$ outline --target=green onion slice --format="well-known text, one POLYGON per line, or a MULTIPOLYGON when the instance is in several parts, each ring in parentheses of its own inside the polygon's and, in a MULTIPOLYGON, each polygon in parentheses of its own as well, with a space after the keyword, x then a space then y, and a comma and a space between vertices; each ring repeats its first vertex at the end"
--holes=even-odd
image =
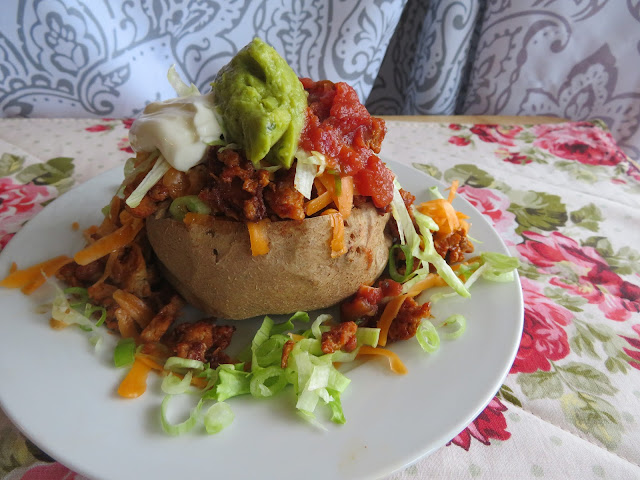
POLYGON ((182 358, 180 357, 169 357, 166 361, 164 367, 167 370, 172 371, 178 373, 184 373, 191 369, 200 370, 204 370, 205 366, 204 363, 198 360, 182 358))
POLYGON ((463 315, 459 314, 454 314, 449 317, 443 322, 438 327, 445 330, 442 336, 446 339, 455 339, 459 337, 463 334, 466 329, 466 319, 463 315))
POLYGON ((436 329, 434 325, 430 321, 426 320, 420 323, 420 325, 416 333, 416 338, 418 342, 424 351, 428 353, 432 353, 438 350, 440 345, 440 338, 436 329))
POLYGON ((202 214, 210 214, 212 209, 195 195, 188 195, 186 196, 178 197, 172 202, 169 208, 169 212, 173 218, 179 221, 183 220, 187 212, 190 212, 202 214))
POLYGON ((223 402, 217 402, 208 409, 204 417, 204 423, 207 434, 214 434, 218 433, 231 424, 234 420, 235 416, 229 405, 223 402))
POLYGON ((395 244, 390 249, 388 262, 389 272, 390 275, 393 280, 400 283, 404 283, 411 275, 414 269, 413 255, 411 251, 411 247, 408 245, 395 244), (399 275, 396 265, 395 253, 399 248, 404 253, 406 266, 404 275, 399 275))
POLYGON ((192 371, 188 371, 181 380, 178 376, 171 373, 164 377, 161 385, 161 389, 164 393, 173 395, 178 394, 182 394, 187 392, 190 386, 192 378, 192 371))
POLYGON ((114 350, 114 363, 115 367, 120 368, 129 366, 133 364, 135 359, 136 346, 135 341, 131 338, 120 339, 114 350))
POLYGON ((161 404, 161 422, 163 429, 167 434, 175 436, 186 433, 193 429, 197 423, 199 413, 203 403, 201 398, 198 403, 190 413, 189 417, 183 422, 176 424, 170 423, 167 418, 167 413, 169 402, 173 395, 166 395, 161 404))

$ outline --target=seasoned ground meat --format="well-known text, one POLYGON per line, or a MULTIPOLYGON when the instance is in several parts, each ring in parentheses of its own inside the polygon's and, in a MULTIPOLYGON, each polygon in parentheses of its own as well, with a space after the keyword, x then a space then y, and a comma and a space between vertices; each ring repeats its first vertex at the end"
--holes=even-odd
POLYGON ((269 182, 269 173, 262 169, 256 170, 253 164, 234 150, 228 149, 222 150, 213 148, 209 153, 208 164, 210 176, 207 186, 199 193, 199 198, 210 206, 214 213, 223 214, 227 217, 242 221, 258 221, 267 216, 262 191, 269 182))
POLYGON ((65 283, 66 285, 74 287, 86 287, 94 283, 100 278, 103 273, 106 260, 104 258, 95 261, 85 266, 78 265, 76 262, 71 262, 65 265, 57 272, 56 277, 65 283))
POLYGON ((264 192, 264 197, 270 209, 278 216, 283 219, 304 220, 305 216, 304 205, 304 196, 294 188, 295 169, 292 168, 288 170, 277 171, 275 181, 270 183, 264 192))
POLYGON ((145 259, 142 250, 139 245, 134 243, 122 250, 113 264, 110 279, 114 284, 127 291, 141 298, 149 296, 151 292, 145 259))
POLYGON ((140 339, 142 343, 158 342, 163 336, 177 318, 184 303, 181 297, 177 295, 174 295, 168 304, 161 308, 144 330, 140 333, 140 339))
POLYGON ((437 253, 445 259, 447 263, 452 264, 464 261, 465 254, 473 252, 474 249, 473 245, 469 242, 465 232, 462 228, 457 230, 444 238, 441 238, 437 235, 434 236, 434 245, 437 253))
POLYGON ((322 333, 321 346, 322 352, 326 354, 332 353, 339 350, 343 350, 347 352, 353 351, 357 346, 357 341, 356 332, 358 327, 355 322, 348 321, 334 326, 328 331, 322 333))
MULTIPOLYGON (((383 279, 378 283, 378 287, 361 286, 355 296, 341 304, 341 319, 361 326, 376 327, 384 310, 385 300, 400 295, 402 291, 402 285, 390 279, 383 279)), ((388 334, 389 341, 404 340, 414 336, 422 320, 430 315, 430 304, 419 305, 413 298, 407 297, 404 301, 396 317, 391 324, 388 334)))
POLYGON ((390 279, 384 279, 379 282, 378 287, 374 287, 362 285, 354 296, 340 305, 342 321, 352 321, 362 326, 375 326, 378 318, 381 313, 381 304, 384 299, 402 294, 402 285, 390 279))
POLYGON ((224 351, 230 343, 235 330, 234 326, 223 325, 219 326, 214 324, 214 319, 206 319, 195 323, 185 323, 177 326, 172 334, 174 346, 173 350, 176 356, 198 360, 204 362, 209 362, 213 369, 221 363, 230 363, 230 359, 224 351))
POLYGON ((119 307, 116 301, 112 297, 117 287, 102 282, 97 284, 93 285, 88 288, 88 293, 90 301, 92 304, 104 307, 106 310, 106 315, 105 324, 110 330, 118 330, 118 324, 115 312, 119 307))
POLYGON ((283 346, 283 350, 281 358, 281 368, 285 369, 288 365, 288 360, 289 356, 295 345, 295 342, 292 340, 288 340, 283 346))
POLYGON ((404 301, 396 317, 391 324, 388 333, 388 341, 406 340, 415 336, 418 328, 422 320, 430 315, 430 303, 426 303, 422 305, 418 304, 412 297, 408 297, 404 301))

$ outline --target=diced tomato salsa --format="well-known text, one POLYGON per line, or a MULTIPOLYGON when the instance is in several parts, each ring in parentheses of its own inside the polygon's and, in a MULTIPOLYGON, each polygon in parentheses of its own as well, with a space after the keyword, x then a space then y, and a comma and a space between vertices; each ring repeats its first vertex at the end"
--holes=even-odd
POLYGON ((308 93, 307 121, 301 135, 300 146, 307 151, 317 151, 324 154, 328 158, 329 167, 346 176, 353 176, 355 188, 360 195, 370 196, 375 206, 382 209, 391 203, 393 195, 393 174, 377 156, 386 132, 385 120, 371 116, 365 107, 360 102, 354 89, 344 82, 334 83, 326 80, 315 82, 307 78, 302 78, 301 82, 308 93))

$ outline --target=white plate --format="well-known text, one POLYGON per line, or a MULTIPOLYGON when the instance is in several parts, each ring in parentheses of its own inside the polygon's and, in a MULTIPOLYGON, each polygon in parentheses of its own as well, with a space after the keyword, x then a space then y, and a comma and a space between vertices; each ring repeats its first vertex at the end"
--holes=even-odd
MULTIPOLYGON (((370 361, 348 372, 352 382, 342 398, 347 421, 343 426, 326 422, 327 432, 316 429, 295 415, 293 393, 287 390, 275 399, 257 400, 239 397, 228 401, 236 416, 234 423, 219 435, 206 436, 201 429, 177 438, 164 435, 159 424, 159 378, 150 376, 148 392, 136 401, 118 398, 115 391, 125 372, 111 367, 108 351, 96 353, 80 329, 53 331, 48 324, 48 315, 37 311, 50 292, 42 291, 29 298, 14 290, 0 290, 0 403, 10 418, 31 439, 53 457, 78 472, 97 479, 177 479, 214 475, 221 478, 344 479, 383 477, 444 445, 465 428, 482 410, 498 390, 515 357, 523 325, 523 303, 519 281, 498 285, 482 281, 473 286, 471 300, 456 299, 438 304, 433 313, 441 319, 452 312, 466 315, 468 327, 462 338, 442 342, 438 353, 426 355, 414 340, 393 346, 410 371, 405 377, 390 373, 383 361, 370 361)), ((72 254, 83 246, 81 234, 70 227, 77 220, 83 229, 100 221, 100 209, 106 204, 122 179, 121 170, 112 170, 91 180, 60 197, 27 224, 9 244, 0 257, 0 275, 4 275, 14 260, 21 268, 61 254, 72 254)), ((470 204, 458 197, 453 205, 471 217, 473 237, 485 242, 478 249, 508 253, 495 231, 470 204)), ((419 201, 428 199, 427 188, 438 183, 412 168, 389 162, 404 187, 416 195, 419 201)), ((257 322, 248 322, 242 327, 253 327, 257 322)))

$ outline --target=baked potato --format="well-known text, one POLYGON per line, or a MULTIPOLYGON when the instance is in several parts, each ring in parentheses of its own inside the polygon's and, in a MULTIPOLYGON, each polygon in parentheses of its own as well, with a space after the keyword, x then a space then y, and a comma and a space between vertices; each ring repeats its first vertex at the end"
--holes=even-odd
POLYGON ((345 223, 344 235, 347 253, 332 259, 330 245, 332 230, 329 216, 311 217, 301 221, 280 221, 268 223, 266 231, 271 245, 267 255, 252 256, 247 226, 241 222, 212 218, 212 226, 187 225, 162 213, 147 218, 146 226, 148 238, 165 271, 166 277, 189 303, 209 314, 228 319, 243 319, 266 314, 283 314, 303 310, 314 310, 334 305, 356 292, 360 285, 374 283, 386 266, 391 240, 385 229, 390 214, 380 214, 371 204, 354 209, 345 223))

